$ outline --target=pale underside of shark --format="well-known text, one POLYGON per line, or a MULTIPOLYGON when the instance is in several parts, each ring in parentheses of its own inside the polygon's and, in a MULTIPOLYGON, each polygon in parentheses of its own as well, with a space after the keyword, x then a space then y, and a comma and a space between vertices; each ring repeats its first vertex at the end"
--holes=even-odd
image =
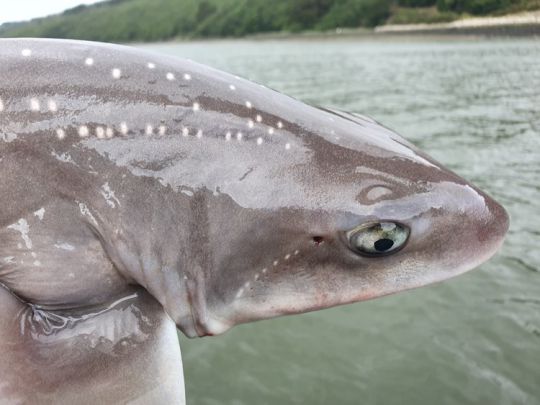
POLYGON ((177 327, 190 337, 220 334, 236 324, 365 300, 443 280, 471 269, 491 257, 501 244, 509 223, 504 209, 483 192, 445 168, 387 128, 366 117, 312 107, 267 88, 193 62, 119 46, 73 41, 17 39, 0 41, 0 391, 1 403, 185 403, 177 327))

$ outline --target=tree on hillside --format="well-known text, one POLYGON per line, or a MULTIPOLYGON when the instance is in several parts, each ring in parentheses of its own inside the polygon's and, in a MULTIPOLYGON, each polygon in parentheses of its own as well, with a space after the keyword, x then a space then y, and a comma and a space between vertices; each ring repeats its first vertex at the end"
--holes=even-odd
POLYGON ((510 0, 437 0, 437 6, 440 11, 451 11, 459 13, 467 13, 479 15, 483 14, 487 14, 497 10, 510 6, 510 0))
POLYGON ((320 18, 325 15, 335 2, 335 0, 297 0, 289 3, 288 8, 288 17, 286 23, 288 26, 286 28, 292 31, 298 31, 313 28, 320 18))
POLYGON ((390 7, 393 0, 336 0, 333 6, 317 25, 317 28, 326 30, 338 27, 372 27, 384 23, 390 15, 390 7))
POLYGON ((398 4, 401 6, 408 7, 427 7, 434 6, 437 4, 437 0, 398 0, 398 4))

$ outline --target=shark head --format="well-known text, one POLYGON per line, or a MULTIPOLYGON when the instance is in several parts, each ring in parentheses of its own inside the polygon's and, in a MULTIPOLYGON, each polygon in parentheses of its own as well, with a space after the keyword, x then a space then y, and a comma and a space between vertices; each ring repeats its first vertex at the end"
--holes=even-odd
POLYGON ((188 330, 188 335, 212 335, 222 333, 237 324, 284 315, 301 313, 375 298, 441 281, 471 270, 491 257, 501 245, 508 227, 508 217, 503 207, 485 193, 441 165, 398 135, 369 118, 335 111, 313 109, 308 119, 291 127, 296 136, 297 157, 278 156, 244 167, 245 173, 222 184, 222 198, 210 202, 207 236, 208 269, 199 287, 199 297, 193 310, 195 328, 188 330))
POLYGON ((183 402, 182 371, 175 324, 189 337, 220 334, 237 324, 366 300, 444 280, 472 269, 492 256, 501 245, 509 223, 504 209, 488 195, 445 168, 392 131, 367 117, 315 108, 261 86, 189 61, 157 55, 119 46, 73 41, 15 39, 0 41, 0 165, 7 174, 0 179, 0 246, 3 258, 0 268, 0 335, 2 396, 13 402, 96 402, 102 398, 155 403, 183 402))
MULTIPOLYGON (((53 88, 63 109, 51 108, 53 130, 59 147, 72 140, 81 143, 70 153, 92 173, 100 167, 107 179, 118 176, 117 183, 126 188, 120 210, 101 222, 99 233, 110 258, 127 279, 148 289, 187 337, 219 334, 237 324, 366 300, 444 280, 474 268, 492 256, 500 246, 509 225, 506 211, 485 193, 447 169, 394 132, 364 116, 316 108, 265 87, 194 62, 147 53, 125 47, 72 41, 30 40, 23 42, 4 40, 2 49, 12 52, 10 70, 54 60, 62 60, 60 75, 32 77, 32 88, 53 88), (21 55, 21 49, 39 48, 40 52, 29 59, 21 55)), ((18 122, 15 129, 28 132, 40 130, 41 121, 21 130, 18 122)), ((17 83, 11 90, 15 97, 21 87, 17 83)), ((95 193, 99 206, 103 192, 95 193)))

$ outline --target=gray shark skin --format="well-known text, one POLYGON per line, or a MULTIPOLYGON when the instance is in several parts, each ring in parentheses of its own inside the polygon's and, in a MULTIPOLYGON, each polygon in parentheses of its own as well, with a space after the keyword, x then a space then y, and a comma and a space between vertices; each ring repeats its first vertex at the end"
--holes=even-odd
POLYGON ((483 192, 445 168, 392 131, 365 117, 312 107, 267 88, 193 62, 119 46, 76 41, 15 39, 0 41, 0 279, 0 393, 1 403, 184 403, 183 379, 176 327, 190 337, 220 334, 236 324, 370 299, 440 281, 468 271, 491 257, 501 245, 509 223, 504 209, 483 192), (397 235, 394 239, 379 237, 383 231, 397 235))

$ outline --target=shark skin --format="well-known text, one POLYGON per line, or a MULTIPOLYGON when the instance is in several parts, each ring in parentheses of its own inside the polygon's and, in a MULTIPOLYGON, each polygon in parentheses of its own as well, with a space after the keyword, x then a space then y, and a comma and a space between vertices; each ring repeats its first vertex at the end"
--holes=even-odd
POLYGON ((509 222, 505 209, 485 193, 447 169, 395 133, 368 117, 310 106, 265 87, 191 61, 164 56, 122 46, 78 41, 25 39, 1 39, 0 44, 0 380, 0 403, 58 403, 185 403, 181 358, 176 329, 191 337, 220 334, 237 324, 366 300, 448 279, 474 268, 494 255, 502 244, 509 222))

